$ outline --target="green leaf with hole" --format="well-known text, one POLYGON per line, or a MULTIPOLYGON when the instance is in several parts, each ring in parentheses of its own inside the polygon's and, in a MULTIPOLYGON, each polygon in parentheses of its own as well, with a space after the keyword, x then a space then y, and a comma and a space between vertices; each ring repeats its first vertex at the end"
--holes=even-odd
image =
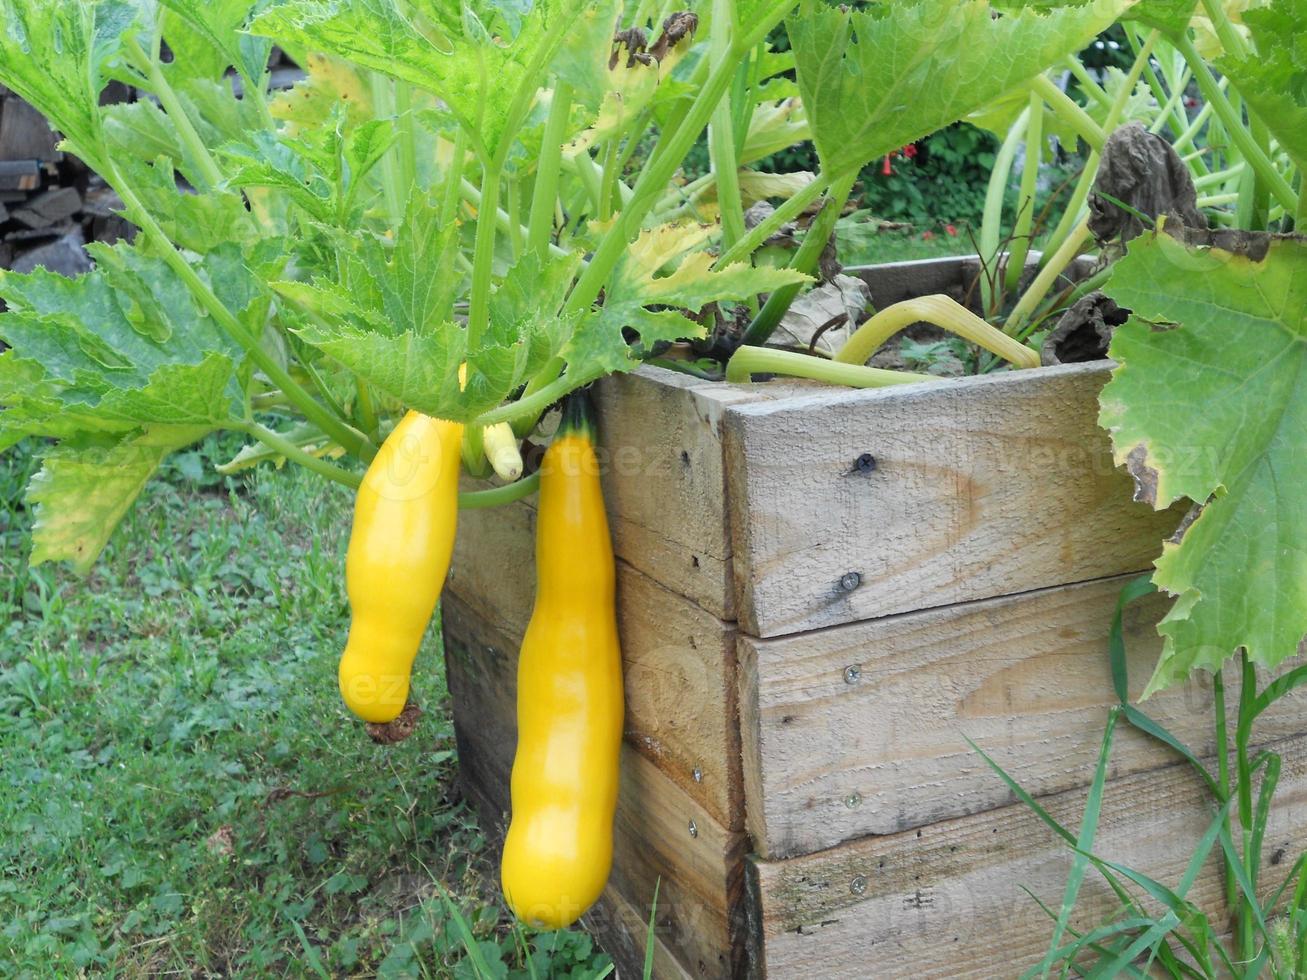
POLYGON ((984 106, 1079 49, 1110 25, 1127 5, 1126 0, 1095 0, 1077 6, 997 9, 985 0, 907 0, 856 11, 810 0, 785 24, 796 58, 798 83, 823 169, 834 178, 854 172, 868 162, 923 137, 984 106))
POLYGON ((1209 233, 1191 233, 1192 245, 1160 232, 1137 238, 1115 269, 1105 291, 1134 316, 1115 334, 1110 353, 1120 364, 1101 396, 1101 424, 1111 432, 1116 460, 1135 476, 1138 498, 1160 509, 1187 498, 1197 508, 1157 559, 1153 582, 1178 598, 1159 628, 1165 639, 1163 653, 1144 696, 1183 680, 1197 668, 1214 671, 1241 646, 1260 664, 1271 668, 1296 653, 1307 631, 1307 458, 1303 451, 1307 423, 1307 240, 1253 235, 1219 240, 1240 242, 1236 252, 1210 246, 1209 233))

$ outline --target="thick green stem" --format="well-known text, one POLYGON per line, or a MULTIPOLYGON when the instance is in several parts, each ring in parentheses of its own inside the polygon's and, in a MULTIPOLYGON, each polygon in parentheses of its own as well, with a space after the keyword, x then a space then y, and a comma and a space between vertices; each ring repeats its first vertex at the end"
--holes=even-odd
POLYGON ((357 490, 363 481, 359 475, 336 466, 327 461, 309 453, 274 431, 251 420, 239 428, 288 460, 327 478, 333 481, 357 490))
POLYGON ((224 305, 175 247, 145 207, 130 184, 110 161, 106 175, 122 198, 132 220, 154 244, 163 259, 186 286, 196 300, 247 353, 251 359, 277 387, 281 389, 306 419, 319 427, 325 434, 362 459, 369 461, 375 456, 376 448, 364 435, 341 421, 300 386, 278 362, 224 305))
POLYGON ((488 308, 492 276, 496 231, 497 206, 499 197, 500 171, 495 163, 491 162, 483 167, 482 183, 480 188, 481 206, 478 212, 473 259, 473 268, 469 299, 469 314, 467 326, 467 342, 469 350, 475 350, 481 336, 488 322, 488 308))
POLYGON ((398 135, 394 150, 397 162, 396 173, 405 210, 407 206, 407 197, 416 183, 417 165, 416 137, 412 112, 412 87, 406 82, 395 79, 393 89, 395 122, 398 135))
MULTIPOLYGON (((1089 155, 1076 187, 1059 224, 1045 244, 1041 265, 1047 265, 1050 253, 1058 253, 1081 219, 1081 212, 1096 177, 1100 159, 1100 152, 1096 150, 1089 155)), ((1160 37, 1159 31, 1153 30, 1139 51, 1107 114, 1103 128, 1104 133, 1109 136, 1116 128, 1143 69, 1160 37)))
POLYGON ((1300 234, 1307 233, 1307 168, 1300 170, 1299 177, 1299 186, 1297 206, 1295 213, 1294 231, 1300 234))
POLYGON ((1014 336, 1024 327, 1057 278, 1077 256, 1083 246, 1090 238, 1087 214, 1041 269, 1033 282, 1014 307, 1005 323, 1004 332, 1014 336))
MULTIPOLYGON (((481 190, 464 177, 460 182, 460 194, 462 198, 470 203, 480 214, 483 199, 481 190)), ((500 234, 512 234, 510 227, 512 219, 508 212, 502 208, 498 207, 493 209, 496 226, 500 234)), ((573 254, 551 243, 547 247, 551 254, 559 256, 569 256, 573 254)), ((524 233, 523 229, 519 229, 519 233, 524 233)))
MULTIPOLYGON (((384 196, 389 223, 392 228, 398 229, 403 221, 405 210, 405 187, 402 182, 400 155, 397 145, 391 147, 383 156, 380 162, 384 196)), ((395 84, 390 77, 379 72, 371 72, 369 79, 369 86, 375 113, 380 118, 393 118, 397 127, 398 121, 395 110, 395 84)))
POLYGON ((359 421, 364 432, 371 438, 376 438, 378 430, 378 423, 370 387, 362 377, 356 379, 357 403, 359 421))
POLYGON ((601 222, 606 222, 611 218, 614 208, 614 189, 617 179, 618 136, 608 138, 604 153, 604 163, 601 169, 598 194, 598 214, 601 222))
POLYGON ((486 490, 461 492, 458 495, 458 506, 460 510, 484 509, 504 505, 525 498, 538 490, 541 475, 537 472, 507 485, 486 490))
POLYGON ((1017 210, 1006 269, 1005 286, 1007 290, 1015 290, 1019 287, 1030 246, 1034 222, 1035 199, 1043 147, 1043 101, 1038 93, 1032 93, 1030 99, 1030 115, 1026 135, 1025 158, 1017 205, 1017 210))
POLYGON ((1113 100, 1090 74, 1077 57, 1071 56, 1066 60, 1066 64, 1069 69, 1087 95, 1104 108, 1109 108, 1113 100))
MULTIPOLYGON (((623 208, 614 226, 605 233, 589 265, 577 282, 568 300, 566 312, 573 313, 588 309, 595 301, 615 266, 649 210, 656 203, 673 175, 697 140, 733 79, 738 53, 749 47, 732 46, 731 56, 713 65, 696 97, 675 128, 665 133, 632 190, 632 198, 623 208)), ((760 26, 774 26, 793 3, 775 3, 761 18, 760 26)))
POLYGON ((835 362, 861 365, 893 335, 911 324, 924 321, 946 330, 1003 358, 1021 368, 1039 367, 1040 359, 1038 353, 1024 346, 995 328, 949 297, 937 294, 901 301, 879 311, 853 333, 834 357, 835 362))
POLYGON ((173 123, 182 142, 185 151, 198 171, 204 189, 212 189, 223 182, 223 174, 190 120, 177 95, 165 76, 157 59, 147 55, 131 32, 124 35, 124 42, 128 51, 145 71, 153 94, 157 97, 173 123))
POLYGON ((455 220, 462 197, 462 190, 464 182, 463 175, 468 148, 468 138, 463 128, 459 127, 451 150, 450 165, 444 184, 441 208, 441 226, 446 226, 455 220))
POLYGON ((572 102, 572 86, 560 80, 555 85, 543 136, 528 219, 527 236, 527 248, 544 257, 551 241, 560 174, 563 141, 566 137, 572 102))
POLYGON ((1092 149, 1101 150, 1105 142, 1107 134, 1080 105, 1072 99, 1046 76, 1041 74, 1032 82, 1032 89, 1058 118, 1075 129, 1077 133, 1092 149))
MULTIPOLYGON (((716 178, 721 224, 722 246, 725 250, 745 235, 744 212, 738 178, 738 165, 731 94, 727 94, 714 109, 708 129, 708 141, 712 171, 716 178)), ((735 28, 735 0, 712 0, 713 29, 710 41, 709 58, 727 60, 731 54, 731 41, 735 28)))
MULTIPOLYGON (((809 275, 816 271, 822 253, 825 249, 856 178, 856 173, 840 178, 832 184, 823 207, 811 224, 790 264, 794 270, 809 275)), ((779 288, 771 293, 763 307, 753 319, 743 337, 743 344, 757 346, 766 343, 804 284, 794 283, 779 288)))
POLYGON ((730 248, 725 250, 714 263, 714 268, 719 270, 746 258, 784 225, 798 217, 827 190, 830 184, 826 174, 818 174, 812 181, 783 203, 730 248))
POLYGON ((754 346, 741 346, 735 351, 727 365, 726 378, 727 383, 749 383, 755 373, 766 373, 805 378, 853 388, 872 388, 941 380, 936 376, 873 368, 858 364, 840 363, 795 352, 754 346))
POLYGON ((518 432, 517 421, 522 420, 531 420, 527 430, 533 427, 540 414, 551 405, 572 391, 596 380, 602 376, 602 372, 591 372, 575 377, 569 373, 542 386, 533 392, 526 393, 521 399, 497 407, 478 417, 475 424, 483 427, 506 421, 514 423, 514 432, 518 432))
MULTIPOLYGON (((993 310, 995 288, 999 278, 997 267, 1001 245, 1003 204, 1018 146, 1022 143, 1030 123, 1031 109, 1028 107, 1021 112, 1003 140, 990 173, 984 204, 979 242, 980 260, 985 274, 981 276, 982 305, 986 311, 993 310)), ((1026 168, 1031 169, 1033 163, 1027 158, 1026 168)), ((1042 112, 1042 106, 1036 110, 1042 112)))
POLYGON ((1297 205, 1297 198, 1289 184, 1258 145, 1249 128, 1245 125, 1188 36, 1176 38, 1174 42, 1188 64, 1203 96, 1211 105, 1238 149, 1277 202, 1288 211, 1293 212, 1297 205))

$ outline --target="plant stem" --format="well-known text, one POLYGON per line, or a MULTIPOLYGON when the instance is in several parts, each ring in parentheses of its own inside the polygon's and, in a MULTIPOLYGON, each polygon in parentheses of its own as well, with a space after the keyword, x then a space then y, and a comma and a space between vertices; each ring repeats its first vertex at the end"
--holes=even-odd
MULTIPOLYGON (((602 372, 591 372, 575 377, 569 374, 557 378, 526 394, 519 400, 501 405, 478 417, 474 424, 483 427, 506 421, 515 423, 519 420, 530 420, 530 429, 543 411, 570 392, 602 377, 602 372)), ((513 431, 519 431, 516 423, 513 431)))
MULTIPOLYGON (((1049 253, 1059 253, 1080 219, 1080 213, 1095 180, 1101 156, 1098 150, 1090 153, 1076 187, 1059 224, 1045 244, 1041 265, 1047 265, 1049 253)), ((1160 37, 1158 30, 1153 30, 1139 51, 1109 110, 1103 126, 1104 133, 1109 137, 1115 129, 1144 67, 1160 37)))
MULTIPOLYGON (((711 169, 716 178, 721 225, 722 246, 725 250, 745 235, 744 213, 738 178, 738 164, 733 116, 733 90, 720 100, 713 113, 708 128, 708 139, 711 169)), ((735 29, 735 0, 712 0, 712 31, 708 57, 725 61, 731 56, 731 39, 735 29)))
POLYGON ((365 380, 361 377, 356 378, 357 404, 359 416, 359 420, 364 432, 368 434, 369 438, 375 438, 378 431, 378 424, 370 388, 365 380))
MULTIPOLYGON (((382 180, 388 218, 391 227, 397 230, 403 222, 405 206, 401 176, 400 152, 396 145, 387 150, 381 160, 382 180)), ((395 109, 394 86, 391 78, 379 72, 371 72, 369 78, 369 88, 377 118, 395 118, 398 125, 395 109)))
POLYGON ((122 198, 131 218, 159 250, 161 257, 186 286, 196 300, 247 353, 254 362, 277 387, 281 389, 307 420, 317 425, 325 434, 365 461, 369 461, 375 456, 376 448, 365 436, 336 417, 293 380, 287 371, 261 345, 258 338, 252 337, 240 322, 217 297, 167 237, 112 161, 107 161, 109 179, 122 198))
POLYGON ((538 490, 540 481, 539 471, 507 485, 486 490, 461 492, 458 495, 458 506, 460 510, 484 509, 503 505, 522 499, 538 490))
POLYGON ((726 382, 731 383, 749 383, 754 373, 770 373, 811 379, 852 388, 872 388, 941 380, 936 376, 880 369, 857 364, 839 363, 795 352, 754 346, 740 346, 734 353, 726 367, 726 382))
POLYGON ((336 466, 325 460, 310 454, 274 431, 256 422, 250 421, 239 426, 240 429, 292 462, 319 474, 333 481, 357 490, 363 480, 359 475, 336 466))
MULTIPOLYGON (((480 213, 483 201, 482 190, 465 178, 461 178, 459 186, 461 197, 470 203, 480 213)), ((510 226, 511 218, 507 211, 502 208, 497 207, 493 209, 497 230, 502 233, 510 234, 510 226)), ((547 247, 551 254, 561 256, 569 256, 573 254, 551 243, 547 247)))
MULTIPOLYGON (((980 261, 985 274, 981 276, 982 305, 987 312, 993 308, 995 287, 998 280, 997 267, 1001 245, 1003 204, 1017 149, 1024 138, 1030 122, 1031 110, 1029 106, 1022 110, 1003 140, 990 173, 984 203, 979 243, 980 261)), ((1038 167, 1038 160, 1031 161, 1028 157, 1025 166, 1028 171, 1038 167)), ((1036 111, 1043 112, 1042 103, 1036 111)))
POLYGON ((861 365, 893 335, 913 323, 924 321, 951 332, 1000 356, 1021 368, 1037 367, 1040 362, 1038 354, 1001 332, 949 297, 937 294, 901 301, 879 311, 851 335, 832 360, 838 363, 861 365))
MULTIPOLYGON (((1036 95, 1064 122, 1074 128, 1079 136, 1094 150, 1101 150, 1106 140, 1107 134, 1079 104, 1072 99, 1046 75, 1042 74, 1036 77, 1032 84, 1032 92, 1036 95)), ((1034 104, 1032 99, 1032 113, 1034 104)))
MULTIPOLYGON (((1235 745, 1239 817, 1243 847, 1244 868, 1255 894, 1259 870, 1259 862, 1250 845, 1253 832, 1252 773, 1248 750, 1255 710, 1257 672, 1245 649, 1240 650, 1240 659, 1242 672, 1235 745)), ((1253 959, 1255 939, 1252 910, 1249 904, 1253 898, 1241 895, 1239 899, 1239 919, 1236 926, 1241 960, 1249 962, 1253 959)))
POLYGON ((713 265, 718 270, 746 258, 786 223, 795 219, 830 186, 830 182, 825 174, 818 174, 810 184, 806 185, 783 203, 731 247, 723 252, 713 265))
POLYGON ((1006 334, 1013 335, 1021 329, 1062 272, 1078 255, 1082 247, 1090 238, 1087 214, 1045 264, 1027 290, 1020 298, 1007 318, 1004 328, 1006 334))
POLYGON ((175 126, 184 148, 199 172, 203 189, 208 190, 220 185, 223 180, 223 174, 190 120, 176 93, 163 73, 157 59, 147 55, 131 31, 123 34, 125 46, 134 59, 138 60, 145 71, 153 93, 157 97, 175 126))
POLYGON ((1066 61, 1066 65, 1087 95, 1104 108, 1110 108, 1112 102, 1111 98, 1096 80, 1094 80, 1081 61, 1076 56, 1069 56, 1066 61))
POLYGON ((527 230, 527 247, 544 258, 551 240, 561 167, 562 143, 565 137, 572 103, 572 86, 560 79, 555 86, 545 127, 538 161, 527 230))
POLYGON ((441 224, 446 227, 455 220, 462 195, 463 175, 467 153, 467 135, 462 127, 458 127, 451 151, 449 171, 445 178, 441 208, 441 224))
POLYGON ((473 267, 469 298, 470 305, 467 326, 467 344, 469 352, 475 350, 488 321, 488 307, 492 277, 500 177, 500 170, 494 162, 483 163, 481 191, 481 206, 478 212, 473 259, 473 267))
MULTIPOLYGON (((569 297, 565 312, 574 313, 588 309, 595 301, 616 264, 650 208, 656 203, 673 175, 697 140, 732 80, 738 52, 748 48, 732 45, 731 55, 711 67, 707 78, 695 99, 675 128, 664 133, 632 190, 632 198, 622 210, 615 224, 605 233, 589 265, 579 278, 569 297)), ((793 3, 775 3, 760 20, 769 30, 793 3)))
POLYGON ((1288 211, 1295 211, 1297 199, 1290 186, 1257 144, 1250 130, 1245 126, 1190 39, 1186 35, 1175 39, 1174 43, 1187 62, 1203 96, 1211 105, 1236 146, 1278 203, 1288 211))
POLYGON ((1019 288, 1029 250, 1033 227, 1038 174, 1044 143, 1042 126, 1043 118, 1043 101, 1039 94, 1031 92, 1029 109, 1030 117, 1027 124, 1025 158, 1018 198, 1017 210, 1007 262, 1005 285, 1005 290, 1015 290, 1019 288))
MULTIPOLYGON (((790 268, 808 275, 817 270, 821 255, 825 249, 856 178, 856 172, 834 182, 827 194, 823 207, 811 224, 802 243, 790 263, 790 268)), ((793 283, 781 287, 772 292, 745 332, 742 343, 756 346, 765 344, 805 283, 793 283)))

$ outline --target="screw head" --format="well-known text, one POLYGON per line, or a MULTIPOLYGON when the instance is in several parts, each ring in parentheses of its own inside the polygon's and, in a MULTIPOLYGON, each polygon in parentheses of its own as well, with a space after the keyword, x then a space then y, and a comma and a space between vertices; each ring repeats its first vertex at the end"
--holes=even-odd
POLYGON ((688 824, 688 829, 689 835, 693 838, 697 838, 698 834, 698 830, 695 822, 692 818, 688 824))
POLYGON ((844 798, 844 802, 847 808, 853 809, 859 806, 862 802, 862 798, 859 793, 855 791, 844 798))
POLYGON ((860 573, 853 571, 845 573, 841 578, 839 584, 840 588, 846 592, 851 592, 860 586, 862 580, 860 573))
POLYGON ((860 665, 855 664, 847 666, 844 670, 843 675, 845 683, 850 685, 855 683, 861 678, 861 669, 860 665))
POLYGON ((850 892, 855 895, 861 895, 865 893, 867 889, 867 878, 863 875, 857 875, 850 881, 850 892))
POLYGON ((696 766, 693 770, 692 776, 695 783, 701 783, 703 779, 702 769, 696 766))
POLYGON ((873 472, 877 469, 878 463, 875 457, 869 453, 863 453, 856 458, 853 467, 856 472, 866 474, 873 472))

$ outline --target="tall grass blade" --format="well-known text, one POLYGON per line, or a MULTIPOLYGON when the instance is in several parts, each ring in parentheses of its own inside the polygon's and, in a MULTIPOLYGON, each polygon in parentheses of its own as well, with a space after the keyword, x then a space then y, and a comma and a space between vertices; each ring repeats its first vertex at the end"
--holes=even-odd
POLYGON ((1053 952, 1061 942, 1077 900, 1089 859, 1083 856, 1092 850, 1098 827, 1108 763, 1112 747, 1115 729, 1120 713, 1119 708, 1113 708, 1109 712, 1100 750, 1098 762, 1088 795, 1077 843, 1077 851, 1067 879, 1060 910, 1044 963, 1043 976, 1047 976, 1052 963, 1053 952))

